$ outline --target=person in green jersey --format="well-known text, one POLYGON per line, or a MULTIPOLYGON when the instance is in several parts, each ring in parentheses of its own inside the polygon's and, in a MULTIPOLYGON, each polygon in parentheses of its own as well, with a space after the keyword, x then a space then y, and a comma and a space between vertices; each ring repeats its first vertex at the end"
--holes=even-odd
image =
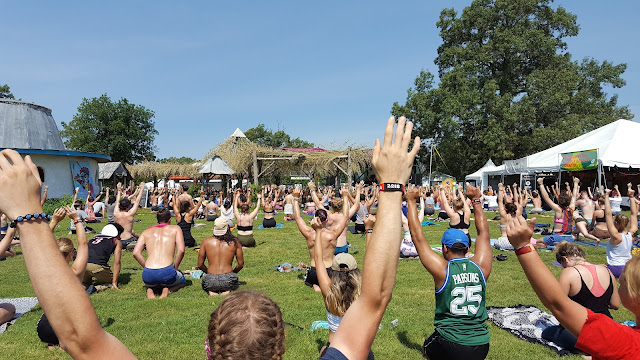
POLYGON ((491 275, 492 257, 487 220, 482 208, 481 194, 478 189, 467 184, 466 196, 472 201, 474 211, 477 236, 474 257, 466 258, 470 245, 469 237, 461 229, 447 229, 442 237, 442 257, 433 250, 425 238, 421 224, 418 219, 416 200, 420 197, 419 189, 409 189, 406 194, 410 232, 422 264, 434 278, 436 305, 434 322, 435 332, 424 341, 423 354, 427 359, 435 360, 442 359, 461 359, 469 360, 484 359, 488 354, 490 338, 487 323, 487 313, 485 305, 486 279, 491 275))

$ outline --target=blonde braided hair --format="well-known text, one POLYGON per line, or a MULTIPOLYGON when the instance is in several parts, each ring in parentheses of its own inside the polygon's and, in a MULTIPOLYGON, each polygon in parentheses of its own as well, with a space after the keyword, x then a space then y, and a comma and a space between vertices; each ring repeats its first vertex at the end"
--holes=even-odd
POLYGON ((229 359, 236 360, 254 359, 259 360, 280 360, 285 351, 284 342, 284 324, 279 306, 271 299, 263 293, 242 291, 233 293, 221 302, 216 310, 212 313, 208 329, 208 340, 211 351, 210 359, 215 360, 229 359))

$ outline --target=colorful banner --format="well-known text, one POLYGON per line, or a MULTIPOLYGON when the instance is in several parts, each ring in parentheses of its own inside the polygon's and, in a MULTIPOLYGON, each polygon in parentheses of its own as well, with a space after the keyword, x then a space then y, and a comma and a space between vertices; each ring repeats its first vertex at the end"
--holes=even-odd
POLYGON ((78 198, 84 201, 89 193, 93 197, 95 194, 93 181, 91 176, 90 167, 89 163, 84 161, 70 161, 72 177, 73 180, 74 192, 76 187, 79 187, 78 198))
POLYGON ((597 149, 591 149, 593 150, 588 150, 576 152, 564 153, 561 154, 562 158, 561 165, 561 169, 569 171, 579 171, 595 169, 598 167, 597 149))

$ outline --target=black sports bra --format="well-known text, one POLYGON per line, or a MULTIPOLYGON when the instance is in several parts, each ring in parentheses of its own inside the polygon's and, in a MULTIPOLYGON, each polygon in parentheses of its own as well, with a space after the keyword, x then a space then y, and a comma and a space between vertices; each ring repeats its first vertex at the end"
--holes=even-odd
POLYGON ((464 213, 460 214, 461 213, 456 213, 458 214, 460 218, 460 222, 458 224, 452 225, 450 223, 450 228, 456 229, 460 229, 462 230, 467 229, 470 227, 470 223, 465 223, 464 220, 464 213))
POLYGON ((237 229, 240 231, 251 231, 253 228, 253 226, 242 226, 238 225, 237 229))

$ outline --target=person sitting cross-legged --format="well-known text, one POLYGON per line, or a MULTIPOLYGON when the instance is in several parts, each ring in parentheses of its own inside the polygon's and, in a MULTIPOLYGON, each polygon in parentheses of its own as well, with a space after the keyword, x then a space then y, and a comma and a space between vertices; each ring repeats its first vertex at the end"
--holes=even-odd
POLYGON ((236 237, 230 231, 228 225, 228 220, 223 216, 216 218, 214 224, 213 237, 206 238, 202 242, 198 257, 198 268, 205 273, 202 278, 202 289, 211 296, 222 295, 227 295, 230 291, 238 288, 239 283, 237 273, 244 267, 244 261, 242 245, 236 237), (236 266, 232 267, 234 258, 236 259, 236 266), (205 264, 205 260, 208 261, 208 268, 205 264))
POLYGON ((185 253, 185 246, 181 228, 176 225, 170 225, 171 219, 171 212, 167 209, 161 209, 156 214, 158 225, 152 226, 142 232, 133 251, 133 256, 144 269, 142 273, 142 277, 143 281, 147 287, 147 299, 155 299, 154 288, 162 287, 162 293, 160 298, 166 298, 170 292, 174 292, 185 286, 186 281, 184 275, 178 270, 185 253), (147 252, 147 260, 143 257, 142 252, 146 246, 147 252))

